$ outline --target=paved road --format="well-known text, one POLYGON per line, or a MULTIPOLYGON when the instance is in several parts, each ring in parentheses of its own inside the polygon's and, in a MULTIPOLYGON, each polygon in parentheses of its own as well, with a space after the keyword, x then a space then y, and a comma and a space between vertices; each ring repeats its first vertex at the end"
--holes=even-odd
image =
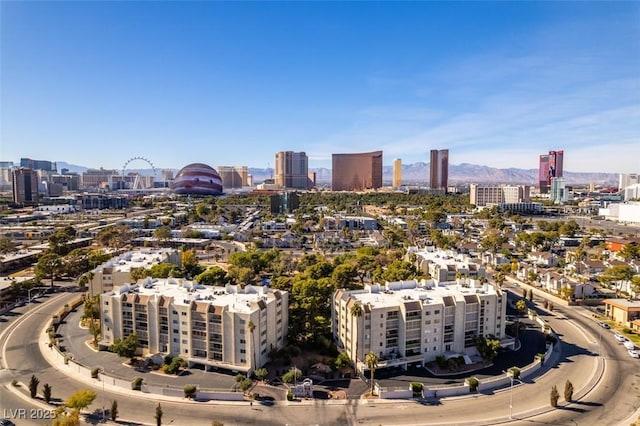
MULTIPOLYGON (((489 424, 488 417, 507 421, 510 396, 509 388, 484 395, 431 401, 425 404, 412 401, 403 401, 363 403, 357 400, 334 403, 327 403, 318 401, 269 406, 254 405, 253 410, 245 402, 238 405, 207 403, 162 402, 165 424, 184 425, 210 425, 212 420, 219 420, 228 425, 329 425, 380 424, 489 424)), ((602 351, 607 364, 602 384, 578 403, 566 409, 553 410, 551 414, 540 414, 525 421, 530 424, 617 424, 630 415, 638 401, 638 361, 630 358, 611 336, 599 340, 597 326, 588 318, 578 316, 570 320, 550 319, 551 323, 569 343, 563 343, 563 355, 559 367, 535 379, 535 383, 515 386, 513 390, 513 412, 515 418, 521 418, 526 412, 548 406, 549 389, 554 384, 562 390, 565 381, 568 377, 578 389, 588 380, 598 361, 598 349, 602 351), (573 328, 573 323, 579 324, 580 329, 573 328)), ((42 356, 37 349, 37 332, 50 317, 55 305, 62 304, 75 295, 61 295, 50 299, 49 303, 32 308, 31 314, 20 318, 20 330, 7 337, 6 360, 12 367, 10 375, 26 382, 35 371, 42 383, 53 383, 54 396, 65 398, 77 389, 87 387, 49 367, 44 367, 42 356)), ((117 399, 123 417, 143 423, 152 423, 156 401, 137 399, 96 389, 100 397, 90 408, 99 412, 104 400, 108 407, 112 399, 117 399)))

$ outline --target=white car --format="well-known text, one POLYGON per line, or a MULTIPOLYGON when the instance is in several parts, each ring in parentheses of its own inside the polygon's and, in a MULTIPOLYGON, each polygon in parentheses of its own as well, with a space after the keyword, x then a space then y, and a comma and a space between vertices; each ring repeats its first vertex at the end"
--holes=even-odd
POLYGON ((619 342, 624 342, 628 340, 626 337, 620 334, 614 334, 614 338, 619 342))
POLYGON ((623 344, 626 349, 630 350, 634 350, 635 348, 635 347, 634 343, 628 340, 623 343, 623 344))
POLYGON ((628 350, 629 355, 634 358, 640 358, 640 352, 639 352, 635 350, 628 350))

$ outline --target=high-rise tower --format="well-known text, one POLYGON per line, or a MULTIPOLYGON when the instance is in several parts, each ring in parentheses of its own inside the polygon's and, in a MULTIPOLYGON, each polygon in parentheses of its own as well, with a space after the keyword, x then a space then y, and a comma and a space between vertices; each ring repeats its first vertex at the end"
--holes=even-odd
POLYGON ((402 186, 402 159, 398 158, 394 160, 393 167, 393 178, 392 185, 394 188, 398 188, 402 186))
POLYGON ((300 189, 308 189, 308 158, 305 152, 282 151, 275 154, 275 183, 285 188, 300 189))
POLYGON ((39 197, 38 188, 38 176, 36 171, 28 168, 22 168, 22 167, 12 171, 13 201, 17 204, 21 204, 25 202, 37 202, 39 197))
POLYGON ((449 152, 447 148, 443 150, 431 150, 430 155, 430 188, 436 190, 442 190, 446 192, 448 185, 448 158, 449 152))
POLYGON ((547 154, 540 155, 539 160, 539 183, 540 193, 548 193, 551 183, 553 177, 563 177, 563 162, 564 150, 559 150, 557 151, 551 151, 547 154))

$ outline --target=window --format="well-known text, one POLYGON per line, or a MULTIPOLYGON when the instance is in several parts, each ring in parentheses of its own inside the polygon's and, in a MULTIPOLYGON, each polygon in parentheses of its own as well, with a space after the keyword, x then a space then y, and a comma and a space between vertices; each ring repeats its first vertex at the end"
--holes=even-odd
POLYGON ((104 304, 107 306, 109 305, 109 302, 107 301, 106 300, 104 304))
POLYGON ((187 335, 187 331, 182 331, 181 335, 182 334, 183 335, 187 335))
POLYGON ((240 344, 245 344, 246 343, 245 339, 240 339, 240 344))
POLYGON ((246 350, 244 349, 240 349, 240 353, 243 354, 247 353, 246 352, 246 350))
POLYGON ((185 312, 181 312, 182 317, 183 316, 186 316, 188 314, 185 312))
POLYGON ((440 310, 435 310, 434 313, 436 315, 440 314, 440 310))
POLYGON ((182 344, 187 344, 187 340, 185 339, 183 339, 182 342, 182 344))

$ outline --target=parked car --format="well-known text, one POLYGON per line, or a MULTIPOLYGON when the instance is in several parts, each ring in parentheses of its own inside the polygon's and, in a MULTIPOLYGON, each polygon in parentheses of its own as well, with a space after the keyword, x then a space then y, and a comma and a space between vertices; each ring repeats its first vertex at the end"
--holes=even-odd
POLYGON ((604 328, 606 329, 610 329, 610 326, 604 322, 600 321, 599 320, 598 325, 599 325, 604 328))
POLYGON ((624 342, 623 343, 624 347, 629 350, 634 350, 635 348, 635 347, 634 343, 628 340, 624 342))
POLYGON ((634 358, 640 359, 640 352, 635 350, 628 350, 629 355, 634 358))
POLYGON ((628 340, 625 336, 616 333, 615 335, 614 333, 614 337, 618 342, 622 343, 628 340))
POLYGON ((15 426, 15 423, 14 423, 10 420, 6 418, 2 418, 1 420, 0 418, 0 426, 15 426))

